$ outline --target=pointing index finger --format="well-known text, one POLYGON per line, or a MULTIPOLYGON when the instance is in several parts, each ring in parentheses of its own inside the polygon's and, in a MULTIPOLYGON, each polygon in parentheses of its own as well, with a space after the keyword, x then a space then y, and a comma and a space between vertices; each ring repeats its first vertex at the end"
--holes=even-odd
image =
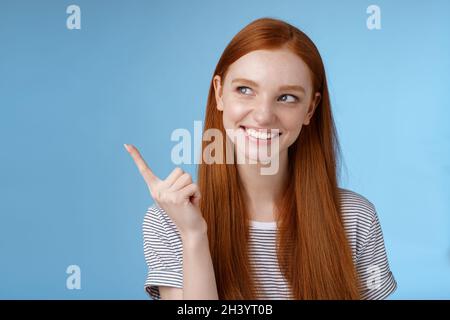
POLYGON ((129 152, 139 170, 139 171, 148 185, 149 187, 153 187, 154 185, 159 179, 151 170, 147 164, 140 154, 137 148, 132 145, 124 144, 125 149, 129 152))

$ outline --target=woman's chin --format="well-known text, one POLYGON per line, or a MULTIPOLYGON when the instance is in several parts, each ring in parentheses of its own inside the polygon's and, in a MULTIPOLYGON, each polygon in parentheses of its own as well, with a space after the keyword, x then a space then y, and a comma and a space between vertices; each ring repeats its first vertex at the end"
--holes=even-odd
MULTIPOLYGON (((245 164, 259 164, 261 165, 268 164, 272 161, 273 161, 276 156, 277 155, 271 156, 269 156, 265 154, 258 155, 257 151, 253 151, 248 152, 242 152, 238 153, 241 159, 245 159, 245 164)), ((238 163, 242 163, 240 162, 238 161, 238 163)))

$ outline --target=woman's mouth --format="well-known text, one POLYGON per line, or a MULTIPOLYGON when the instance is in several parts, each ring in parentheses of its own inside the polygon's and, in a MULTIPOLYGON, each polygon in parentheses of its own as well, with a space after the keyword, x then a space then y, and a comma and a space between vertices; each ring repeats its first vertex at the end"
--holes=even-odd
POLYGON ((252 138, 262 142, 265 141, 269 141, 278 137, 282 134, 278 129, 257 128, 253 127, 240 126, 240 127, 245 133, 245 134, 248 138, 252 138))

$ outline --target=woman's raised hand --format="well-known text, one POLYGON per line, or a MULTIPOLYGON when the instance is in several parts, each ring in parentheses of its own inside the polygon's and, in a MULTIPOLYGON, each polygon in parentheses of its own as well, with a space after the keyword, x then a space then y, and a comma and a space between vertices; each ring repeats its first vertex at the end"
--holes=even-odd
POLYGON ((165 210, 177 227, 182 237, 206 233, 207 226, 199 208, 200 194, 198 186, 192 182, 191 176, 178 167, 173 170, 165 180, 159 179, 148 166, 140 154, 137 148, 132 145, 123 144, 133 159, 148 187, 152 197, 159 207, 165 210))

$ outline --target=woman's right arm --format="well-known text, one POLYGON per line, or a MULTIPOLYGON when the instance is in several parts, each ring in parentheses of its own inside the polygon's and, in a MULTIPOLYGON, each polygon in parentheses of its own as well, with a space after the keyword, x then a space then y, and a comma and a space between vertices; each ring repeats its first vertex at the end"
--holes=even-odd
POLYGON ((183 299, 192 300, 200 299, 203 300, 218 300, 218 295, 213 265, 208 243, 207 231, 198 234, 187 236, 182 236, 183 248, 183 299))
POLYGON ((212 261, 210 253, 207 234, 202 234, 182 237, 183 247, 183 289, 166 286, 159 286, 161 300, 218 300, 218 294, 212 261))
POLYGON ((183 298, 183 289, 178 288, 174 287, 166 286, 159 286, 160 299, 163 300, 182 300, 183 298))
MULTIPOLYGON (((181 236, 183 251, 183 284, 182 295, 183 299, 198 299, 211 300, 218 299, 218 295, 212 261, 210 253, 207 232, 207 225, 200 211, 199 201, 201 196, 197 185, 194 184, 190 175, 179 168, 175 168, 167 178, 163 180, 159 179, 151 170, 145 162, 136 147, 129 145, 125 145, 125 147, 132 157, 135 162, 149 189, 150 193, 157 205, 163 209, 175 224, 181 236)), ((180 293, 176 291, 163 288, 164 293, 160 297, 164 299, 166 295, 179 297, 180 293)))

